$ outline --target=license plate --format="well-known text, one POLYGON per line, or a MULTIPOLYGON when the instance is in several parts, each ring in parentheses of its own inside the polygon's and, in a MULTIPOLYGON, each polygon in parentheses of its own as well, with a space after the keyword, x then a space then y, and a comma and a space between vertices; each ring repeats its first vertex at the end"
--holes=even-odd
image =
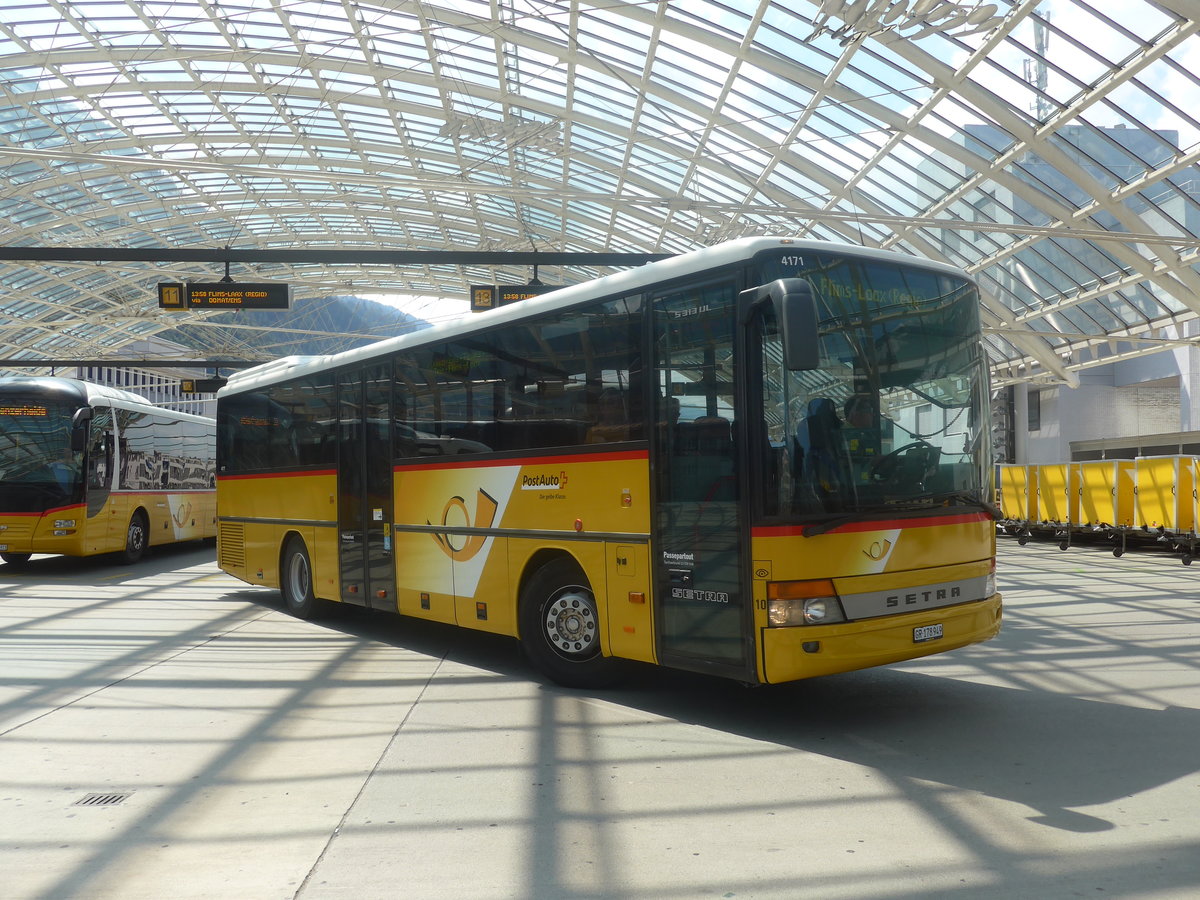
POLYGON ((943 625, 939 623, 937 624, 915 627, 913 633, 913 637, 914 643, 925 642, 942 638, 943 636, 943 625))

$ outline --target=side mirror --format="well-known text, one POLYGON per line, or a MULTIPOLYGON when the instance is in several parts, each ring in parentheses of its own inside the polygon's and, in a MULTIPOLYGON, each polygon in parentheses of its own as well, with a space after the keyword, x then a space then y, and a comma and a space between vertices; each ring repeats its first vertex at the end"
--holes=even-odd
POLYGON ((768 301, 773 306, 780 331, 785 365, 789 370, 800 371, 819 368, 820 357, 817 305, 811 286, 805 279, 785 278, 744 291, 738 296, 741 324, 748 324, 760 306, 768 301))
POLYGON ((93 409, 89 407, 84 407, 77 410, 73 416, 71 426, 70 447, 73 452, 83 452, 87 447, 90 423, 93 417, 93 409))

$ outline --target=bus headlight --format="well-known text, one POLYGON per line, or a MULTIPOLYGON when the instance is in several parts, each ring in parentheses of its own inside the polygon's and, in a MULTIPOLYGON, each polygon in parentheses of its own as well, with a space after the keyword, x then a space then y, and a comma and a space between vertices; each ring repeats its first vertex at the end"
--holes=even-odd
POLYGON ((802 614, 806 623, 811 624, 823 623, 831 619, 837 621, 841 618, 837 600, 832 598, 812 598, 804 602, 802 614))
POLYGON ((827 580, 793 582, 772 582, 767 585, 767 615, 769 627, 783 627, 825 624, 845 621, 845 616, 831 581, 827 580))

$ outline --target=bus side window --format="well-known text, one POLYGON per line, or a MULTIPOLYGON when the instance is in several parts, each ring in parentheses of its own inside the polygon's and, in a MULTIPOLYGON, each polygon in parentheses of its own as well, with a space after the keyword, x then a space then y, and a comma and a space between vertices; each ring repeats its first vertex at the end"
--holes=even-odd
POLYGON ((89 488, 104 489, 111 486, 113 453, 113 439, 111 431, 112 414, 109 409, 97 408, 91 423, 90 436, 87 458, 87 483, 89 488))
POLYGON ((629 440, 631 432, 630 414, 627 408, 626 393, 610 388, 602 392, 593 407, 591 417, 592 421, 587 431, 586 443, 602 443, 629 440))

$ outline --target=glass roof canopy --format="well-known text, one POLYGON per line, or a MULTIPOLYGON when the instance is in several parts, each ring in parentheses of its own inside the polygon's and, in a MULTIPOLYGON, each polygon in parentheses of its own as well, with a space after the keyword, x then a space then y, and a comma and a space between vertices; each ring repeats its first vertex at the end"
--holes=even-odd
MULTIPOLYGON (((963 266, 980 278, 996 382, 1077 383, 1081 371, 1135 354, 1171 349, 1200 333, 1200 123, 1197 118, 1200 25, 1194 0, 1040 0, 696 0, 689 2, 606 0, 299 0, 287 3, 157 0, 8 1, 0 30, 0 245, 11 247, 620 251, 674 253, 755 232, 812 237, 901 250, 963 266)), ((215 267, 193 264, 0 261, 0 357, 74 358, 118 355, 122 346, 205 315, 158 310, 156 282, 217 279, 215 267)), ((529 269, 262 264, 235 267, 237 281, 289 280, 299 297, 388 294, 465 298, 471 283, 528 281, 529 269)), ((287 329, 206 329, 213 354, 263 359, 290 353, 287 329)), ((556 266, 539 274, 547 282, 579 281, 602 270, 556 266)))

